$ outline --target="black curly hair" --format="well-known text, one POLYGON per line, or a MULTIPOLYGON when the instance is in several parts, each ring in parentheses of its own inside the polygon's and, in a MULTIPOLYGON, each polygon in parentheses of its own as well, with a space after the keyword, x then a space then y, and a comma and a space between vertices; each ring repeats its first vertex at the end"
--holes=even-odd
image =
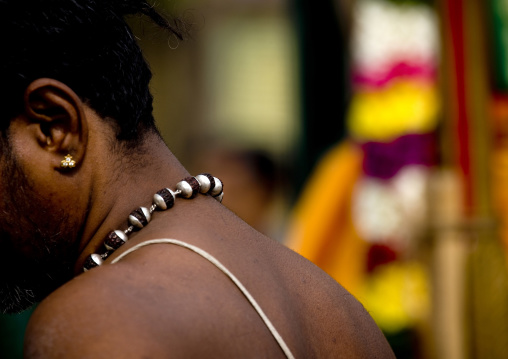
POLYGON ((151 78, 151 71, 125 19, 127 15, 139 14, 144 15, 179 39, 183 36, 180 22, 163 17, 147 1, 131 0, 0 0, 0 50, 0 99, 3 111, 0 121, 0 130, 7 129, 11 119, 21 112, 23 95, 27 86, 37 78, 48 77, 61 81, 73 89, 79 97, 102 117, 116 126, 118 140, 125 141, 135 140, 147 130, 155 130, 152 108, 152 97, 148 85, 151 78))

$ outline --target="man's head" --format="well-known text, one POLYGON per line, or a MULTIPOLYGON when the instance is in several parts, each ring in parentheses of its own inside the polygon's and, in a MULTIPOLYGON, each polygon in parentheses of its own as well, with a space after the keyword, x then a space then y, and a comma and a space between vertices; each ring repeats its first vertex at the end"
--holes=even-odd
POLYGON ((29 307, 43 298, 58 286, 72 277, 72 261, 75 254, 75 248, 71 238, 76 238, 76 233, 73 233, 72 225, 67 220, 69 215, 63 210, 55 210, 26 178, 21 167, 13 157, 10 149, 2 137, 2 149, 0 177, 1 206, 0 211, 0 311, 11 313, 19 312, 29 307))
POLYGON ((119 143, 137 144, 147 132, 156 131, 152 114, 152 98, 148 86, 151 74, 133 35, 123 19, 124 15, 140 13, 147 15, 159 25, 180 36, 146 1, 128 0, 26 0, 0 0, 0 30, 3 36, 0 64, 0 100, 3 110, 0 120, 0 310, 13 312, 22 310, 42 298, 71 277, 83 224, 87 215, 91 193, 87 193, 89 176, 79 177, 79 167, 73 174, 58 170, 58 160, 69 151, 79 160, 83 159, 88 141, 87 116, 101 119, 102 126, 99 132, 111 132, 113 141, 119 143))
POLYGON ((145 130, 155 129, 152 114, 152 97, 148 89, 151 73, 130 29, 124 20, 124 16, 131 14, 144 14, 149 16, 160 25, 169 29, 178 36, 182 36, 145 1, 133 0, 51 0, 44 1, 34 0, 21 1, 15 0, 0 0, 0 31, 3 35, 0 63, 0 77, 2 81, 0 96, 3 112, 1 122, 2 129, 6 128, 10 119, 21 111, 23 93, 30 82, 43 77, 56 79, 64 83, 74 90, 83 101, 92 108, 102 117, 112 121, 117 127, 117 137, 122 140, 134 139, 145 130))

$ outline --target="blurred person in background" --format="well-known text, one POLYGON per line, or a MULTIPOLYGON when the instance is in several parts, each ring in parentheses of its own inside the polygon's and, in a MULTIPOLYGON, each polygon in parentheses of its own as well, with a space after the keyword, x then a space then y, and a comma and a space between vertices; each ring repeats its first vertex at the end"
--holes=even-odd
POLYGON ((240 148, 236 146, 218 143, 210 146, 207 158, 198 155, 189 167, 199 169, 205 166, 211 172, 220 174, 221 178, 227 185, 228 196, 225 197, 222 203, 251 226, 262 233, 274 239, 280 239, 283 224, 284 200, 280 183, 284 175, 281 165, 277 164, 270 154, 262 150, 251 148, 240 148), (246 193, 245 188, 251 189, 246 193))

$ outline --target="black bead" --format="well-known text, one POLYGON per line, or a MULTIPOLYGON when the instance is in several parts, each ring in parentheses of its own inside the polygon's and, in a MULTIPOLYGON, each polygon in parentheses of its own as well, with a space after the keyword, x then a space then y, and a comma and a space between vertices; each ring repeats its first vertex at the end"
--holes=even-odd
POLYGON ((111 231, 106 238, 104 243, 105 243, 107 249, 110 249, 115 250, 125 243, 124 239, 122 239, 115 231, 111 231))
POLYGON ((94 261, 92 257, 92 254, 90 254, 85 260, 83 266, 83 267, 85 270, 89 270, 95 267, 99 266, 99 264, 94 261))
POLYGON ((165 188, 161 189, 156 194, 160 196, 163 200, 166 205, 166 209, 172 208, 175 202, 175 198, 173 194, 169 189, 165 188))
POLYGON ((189 197, 187 198, 194 198, 198 193, 200 188, 200 184, 199 183, 195 177, 187 177, 182 180, 188 183, 191 186, 192 190, 192 195, 189 197))
POLYGON ((137 208, 139 209, 134 210, 130 215, 136 218, 141 223, 142 227, 146 226, 148 224, 148 220, 143 212, 141 208, 137 208))

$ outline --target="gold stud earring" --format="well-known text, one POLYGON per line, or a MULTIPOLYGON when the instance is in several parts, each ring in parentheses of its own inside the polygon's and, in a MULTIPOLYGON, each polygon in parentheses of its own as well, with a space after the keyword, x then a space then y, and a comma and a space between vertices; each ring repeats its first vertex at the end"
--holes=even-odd
POLYGON ((61 161, 61 168, 74 168, 76 164, 76 162, 75 162, 70 154, 69 154, 64 157, 64 160, 61 161))

